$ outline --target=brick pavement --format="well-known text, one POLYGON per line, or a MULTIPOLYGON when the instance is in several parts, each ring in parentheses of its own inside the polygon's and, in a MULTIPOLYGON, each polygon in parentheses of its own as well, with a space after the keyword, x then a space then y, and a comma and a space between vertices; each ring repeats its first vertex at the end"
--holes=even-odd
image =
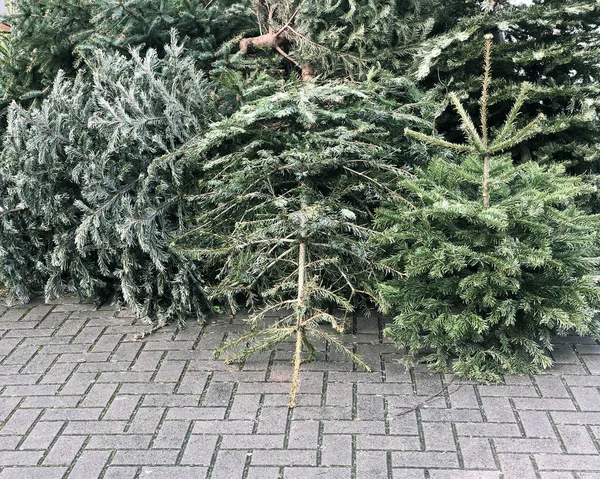
POLYGON ((133 340, 142 327, 132 323, 131 313, 110 308, 99 309, 67 299, 56 305, 32 304, 0 311, 0 479, 17 478, 226 478, 459 478, 600 478, 600 347, 588 338, 563 338, 555 347, 556 366, 544 376, 506 377, 503 385, 477 385, 418 369, 407 372, 398 363, 399 353, 382 339, 378 318, 360 319, 357 332, 345 338, 373 366, 373 373, 357 372, 350 361, 323 345, 319 361, 304 366, 297 409, 287 410, 292 344, 263 357, 248 361, 242 369, 213 360, 211 350, 241 327, 222 318, 203 326, 192 324, 180 330, 170 326, 140 341, 133 340))

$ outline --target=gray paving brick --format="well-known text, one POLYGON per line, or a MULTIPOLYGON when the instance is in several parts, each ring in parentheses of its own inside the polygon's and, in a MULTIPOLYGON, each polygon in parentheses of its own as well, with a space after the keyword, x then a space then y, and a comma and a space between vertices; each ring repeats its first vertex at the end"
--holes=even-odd
MULTIPOLYGON (((518 426, 516 423, 456 423, 456 429, 459 436, 475 437, 522 437, 518 426)), ((549 437, 554 435, 551 425, 548 423, 549 430, 551 435, 549 437)), ((544 419, 548 420, 544 415, 544 419)))
MULTIPOLYGON (((165 411, 165 408, 140 408, 136 413, 128 429, 128 433, 139 434, 154 434, 165 411)), ((131 411, 128 415, 131 416, 131 411)), ((114 406, 116 402, 112 404, 114 406)))
MULTIPOLYGON (((212 476, 213 479, 228 479, 236 477, 242 477, 245 462, 247 453, 245 451, 223 450, 218 453, 216 462, 215 463, 212 476)), ((256 454, 264 451, 258 451, 256 454)))
POLYGON ((108 434, 104 435, 95 435, 90 438, 89 442, 86 446, 86 450, 101 449, 111 450, 122 449, 148 449, 152 436, 150 435, 135 435, 125 434, 121 435, 117 434, 108 434))
POLYGON ((560 377, 551 375, 541 375, 534 377, 535 382, 539 389, 543 397, 548 398, 568 398, 570 397, 560 377))
POLYGON ((524 430, 527 437, 550 438, 556 437, 555 433, 547 413, 543 411, 519 411, 519 417, 524 430))
POLYGON ((352 436, 348 435, 340 435, 336 436, 329 435, 324 436, 321 451, 321 464, 325 466, 350 466, 352 462, 352 436))
POLYGON ((140 477, 161 478, 161 479, 167 477, 170 479, 181 479, 202 478, 206 475, 208 468, 199 466, 166 466, 162 467, 151 466, 143 467, 140 477))
POLYGON ((177 394, 184 394, 201 395, 203 391, 208 377, 208 373, 201 373, 195 372, 193 373, 189 373, 184 376, 177 390, 177 394))
MULTIPOLYGON (((504 423, 516 422, 516 419, 512 410, 508 397, 483 397, 482 400, 484 411, 488 422, 506 422, 504 423)), ((534 401, 540 399, 534 398, 526 398, 527 401, 534 401)), ((527 409, 534 409, 532 408, 524 408, 527 409)))
POLYGON ((316 466, 317 454, 314 449, 302 450, 257 450, 252 453, 252 463, 256 465, 266 465, 283 466, 287 465, 302 466, 302 465, 309 466, 313 465, 316 466))
POLYGON ((571 387, 570 390, 574 397, 577 405, 581 410, 586 411, 600 411, 600 394, 597 388, 583 387, 571 387))
POLYGON ((429 469, 429 479, 436 479, 448 478, 457 479, 498 479, 502 476, 497 472, 481 470, 466 471, 464 470, 433 470, 429 469))
MULTIPOLYGON (((199 421, 196 421, 193 428, 193 434, 251 434, 253 429, 254 424, 254 420, 242 420, 228 421, 203 420, 199 421)), ((263 431, 262 433, 268 433, 270 432, 263 431)))
POLYGON ((387 455, 385 451, 356 451, 356 478, 383 479, 388 479, 387 455))
POLYGON ((61 421, 51 422, 41 421, 36 424, 32 430, 27 436, 20 448, 22 450, 45 450, 49 447, 65 423, 61 421))
POLYGON ((77 455, 81 447, 85 441, 85 437, 81 436, 60 436, 50 450, 44 461, 44 465, 49 465, 66 466, 70 465, 77 455))
POLYGON ((200 465, 209 466, 218 440, 217 436, 207 435, 191 435, 186 446, 181 460, 181 464, 190 465, 200 465))
POLYGON ((67 420, 72 421, 93 420, 97 420, 102 412, 102 408, 57 408, 46 410, 44 416, 44 420, 67 420))
POLYGON ((8 421, 4 425, 0 431, 0 435, 24 435, 27 431, 34 423, 40 415, 42 411, 41 409, 20 409, 15 411, 8 421))
POLYGON ((556 439, 519 438, 496 438, 494 441, 498 453, 521 453, 530 454, 542 452, 555 453, 559 454, 561 451, 560 445, 556 439))
POLYGON ((103 407, 107 406, 111 398, 115 392, 117 388, 117 384, 103 384, 96 383, 92 387, 81 404, 82 407, 103 407))
POLYGON ((7 466, 30 466, 36 465, 39 460, 42 456, 43 452, 41 451, 0 451, 0 467, 7 466))
POLYGON ((458 458, 457 453, 453 451, 443 452, 415 451, 408 452, 400 451, 392 452, 392 461, 393 467, 437 467, 441 464, 449 468, 459 468, 458 458))
MULTIPOLYGON (((343 467, 284 467, 284 477, 287 479, 303 479, 319 477, 330 479, 347 479, 351 478, 351 469, 343 467)), ((272 475, 260 476, 250 476, 251 477, 277 478, 279 476, 270 476, 272 475)))
POLYGON ((153 444, 152 448, 180 449, 188 433, 191 423, 190 421, 168 421, 163 422, 153 444))
POLYGON ((0 471, 0 479, 61 479, 64 475, 67 469, 66 467, 10 467, 0 471))
POLYGON ((552 454, 536 454, 534 456, 537 464, 540 470, 567 471, 592 471, 597 472, 600 468, 600 455, 597 454, 591 455, 580 454, 576 455, 552 454))
MULTIPOLYGON (((336 383, 330 382, 327 387, 326 400, 326 405, 331 406, 352 406, 352 384, 344 383, 336 383)), ((366 383, 360 383, 364 385, 366 383)))
POLYGON ((450 423, 423 423, 422 426, 423 434, 425 442, 425 449, 429 451, 449 451, 456 450, 456 446, 452 428, 450 423))
POLYGON ((256 395, 236 394, 231 407, 229 417, 231 420, 240 419, 245 419, 254 418, 258 412, 260 401, 260 396, 256 395))
POLYGON ((116 465, 160 465, 175 464, 179 451, 175 450, 150 450, 146 451, 140 450, 116 451, 116 453, 112 460, 111 464, 116 465))
MULTIPOLYGON (((284 433, 287 423, 288 411, 288 407, 264 407, 261 412, 261 413, 257 429, 257 433, 264 434, 279 434, 284 433)), ((299 409, 294 411, 294 415, 298 420, 303 418, 297 416, 299 409)), ((315 419, 317 418, 311 417, 309 419, 315 419)))
POLYGON ((529 455, 511 454, 497 454, 501 465, 502 471, 507 478, 532 479, 538 479, 529 455))
POLYGON ((103 417, 104 420, 129 420, 140 401, 140 395, 134 395, 118 394, 114 399, 103 417))
POLYGON ((136 478, 138 469, 137 467, 129 466, 111 466, 106 469, 104 479, 132 479, 136 478))
POLYGON ((0 450, 14 450, 18 447, 17 446, 21 440, 21 436, 0 436, 0 450))
POLYGON ((245 435, 239 434, 237 435, 224 435, 222 438, 221 449, 242 449, 246 450, 267 449, 273 450, 278 449, 283 449, 284 441, 284 435, 261 434, 251 435, 245 435))
POLYGON ((69 475, 69 479, 87 479, 99 477, 109 458, 111 451, 96 451, 84 450, 78 458, 76 463, 69 475))
MULTIPOLYGON (((592 439, 585 426, 578 426, 558 425, 557 428, 568 454, 594 454, 598 452, 592 440, 592 439)), ((543 452, 553 452, 549 450, 543 452)))
POLYGON ((123 433, 127 423, 126 421, 111 421, 103 420, 101 421, 69 421, 64 432, 65 435, 77 435, 100 434, 98 435, 107 434, 118 434, 123 433))
MULTIPOLYGON (((250 467, 248 473, 247 479, 279 479, 279 467, 262 467, 258 466, 256 467, 250 467)), ((311 467, 308 471, 306 468, 286 468, 285 475, 284 477, 289 478, 291 477, 302 478, 314 477, 314 472, 311 467), (294 475, 297 469, 301 475, 294 475)), ((325 472, 329 472, 328 468, 325 472)))
POLYGON ((227 409, 223 407, 172 407, 168 409, 167 418, 169 420, 216 420, 223 419, 227 409))
POLYGON ((570 399, 536 398, 514 398, 515 404, 518 410, 540 410, 544 411, 548 410, 555 411, 563 411, 575 410, 575 407, 573 403, 570 399))

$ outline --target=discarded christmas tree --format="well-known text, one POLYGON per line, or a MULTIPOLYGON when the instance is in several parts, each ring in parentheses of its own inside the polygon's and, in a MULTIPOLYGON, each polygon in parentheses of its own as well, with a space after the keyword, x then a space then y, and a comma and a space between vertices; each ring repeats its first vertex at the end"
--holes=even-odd
POLYGON ((402 171, 392 162, 406 142, 401 133, 404 127, 417 124, 418 120, 408 114, 415 99, 409 83, 396 80, 363 83, 337 82, 321 85, 312 82, 290 81, 283 85, 277 80, 263 76, 252 88, 260 93, 230 117, 214 125, 190 147, 192 159, 210 158, 204 167, 206 174, 192 200, 198 213, 197 227, 175 240, 173 248, 205 263, 207 271, 219 271, 216 279, 206 288, 210 298, 237 311, 239 301, 245 299, 253 313, 249 318, 250 331, 225 345, 219 352, 232 353, 228 361, 243 361, 252 354, 271 350, 278 343, 291 337, 295 342, 294 367, 289 405, 294 408, 303 348, 308 350, 308 361, 315 355, 314 341, 326 341, 344 352, 366 370, 367 365, 336 337, 319 325, 326 322, 337 332, 344 331, 347 316, 371 298, 371 285, 382 269, 366 242, 373 233, 369 227, 375 204, 394 193, 387 188, 402 171), (282 318, 272 320, 278 311, 282 318))
POLYGON ((398 202, 378 210, 377 225, 384 231, 388 265, 402 274, 380 285, 379 292, 386 309, 396 316, 384 333, 400 347, 406 348, 408 364, 418 358, 436 369, 445 370, 451 360, 456 374, 479 380, 499 380, 502 374, 534 372, 551 365, 552 336, 572 332, 600 337, 600 328, 594 315, 600 295, 597 279, 599 216, 585 214, 573 201, 593 190, 578 178, 566 176, 562 165, 540 165, 532 160, 515 166, 510 154, 520 143, 544 130, 543 119, 537 118, 521 129, 515 126, 519 111, 528 94, 528 84, 524 85, 504 124, 489 134, 487 105, 490 80, 491 35, 486 37, 485 69, 481 99, 481 128, 479 132, 455 94, 450 98, 460 117, 466 143, 454 143, 408 130, 408 135, 441 151, 427 167, 401 179, 400 189, 412 203, 398 202))

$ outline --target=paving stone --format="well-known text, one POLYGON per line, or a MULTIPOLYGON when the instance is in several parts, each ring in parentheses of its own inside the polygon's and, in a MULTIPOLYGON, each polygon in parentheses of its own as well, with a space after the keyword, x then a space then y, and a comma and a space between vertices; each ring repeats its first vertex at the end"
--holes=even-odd
POLYGON ((222 450, 218 453, 211 478, 212 479, 228 479, 242 477, 246 459, 248 453, 244 451, 222 450))
POLYGON ((62 479, 67 469, 66 467, 9 467, 4 469, 0 473, 0 479, 62 479))
POLYGON ((529 455, 513 454, 498 454, 498 456, 502 470, 506 478, 531 479, 538 479, 529 455))
POLYGON ((37 423, 27 436, 20 448, 22 450, 45 450, 49 447, 64 425, 63 421, 50 422, 42 421, 37 423))
POLYGON ((238 419, 243 419, 254 418, 258 411, 261 397, 258 395, 236 394, 231 407, 229 415, 229 419, 233 420, 238 419))
POLYGON ((466 471, 464 470, 435 470, 429 469, 429 479, 443 479, 447 478, 458 479, 498 479, 502 476, 497 472, 481 470, 466 471))
MULTIPOLYGON (((425 445, 425 449, 429 451, 456 451, 456 446, 453 431, 450 423, 422 423, 422 427, 425 445)), ((415 449, 418 450, 419 446, 415 449)))
POLYGON ((114 434, 109 435, 95 435, 90 438, 89 442, 86 446, 86 450, 101 449, 111 450, 122 449, 147 449, 153 436, 149 435, 132 435, 126 434, 122 435, 114 434))
POLYGON ((328 435, 323 438, 321 450, 321 464, 325 466, 350 466, 352 462, 352 447, 353 438, 349 435, 328 435))
MULTIPOLYGON (((319 421, 306 420, 304 421, 292 421, 288 439, 288 449, 305 449, 313 444, 316 449, 317 446, 319 430, 319 421)), ((341 432, 336 432, 336 434, 341 434, 341 432)))
MULTIPOLYGON (((474 436, 489 437, 521 437, 521 433, 517 424, 503 423, 457 423, 455 426, 459 436, 465 436, 470 437, 474 436)), ((548 422, 548 426, 551 433, 551 438, 554 434, 551 426, 548 422)), ((548 419, 544 416, 546 420, 548 419)))
POLYGON ((537 464, 540 470, 567 471, 596 471, 600 470, 600 455, 597 454, 591 455, 580 454, 576 455, 552 454, 536 454, 534 456, 537 464))
POLYGON ((300 466, 304 465, 307 466, 316 465, 317 461, 317 453, 314 449, 302 450, 255 450, 252 455, 252 464, 259 465, 265 465, 284 466, 289 465, 300 466))
MULTIPOLYGON (((381 450, 390 451, 394 450, 401 451, 415 450, 416 451, 420 450, 420 438, 417 436, 405 436, 383 435, 371 435, 361 434, 356 436, 356 446, 357 450, 381 450)), ((331 436, 325 436, 326 438, 331 436)))
POLYGON ((558 454, 562 451, 560 445, 556 439, 516 438, 497 438, 493 440, 498 453, 519 453, 532 454, 541 452, 556 453, 558 454))
MULTIPOLYGON (((594 454, 598 452, 592 440, 592 439, 585 426, 578 426, 558 425, 557 428, 564 445, 565 445, 568 454, 594 454)), ((543 451, 547 453, 551 451, 543 451)))
POLYGON ((526 437, 549 438, 555 438, 556 436, 548 414, 543 411, 519 411, 519 418, 523 427, 526 437))
POLYGON ((186 446, 185 445, 184 453, 181 460, 181 464, 190 465, 202 465, 209 466, 211 462, 212 458, 218 438, 216 436, 204 435, 192 435, 189 439, 186 446))
MULTIPOLYGON (((128 433, 139 434, 153 434, 156 430, 165 412, 165 408, 140 408, 136 413, 127 429, 128 433)), ((131 411, 129 415, 131 417, 131 411)))
POLYGON ((9 466, 31 466, 36 465, 44 453, 41 451, 0 451, 0 467, 9 466))
MULTIPOLYGON (((140 400, 140 395, 122 395, 118 394, 114 399, 103 417, 104 420, 129 420, 137 407, 138 407, 140 400)), ((144 410, 146 408, 142 408, 139 410, 144 410)), ((156 409, 162 409, 161 407, 156 409)), ((147 408, 151 409, 155 408, 147 408)))
POLYGON ((600 394, 597 388, 583 387, 570 387, 570 390, 574 397, 577 405, 581 410, 586 411, 600 411, 600 394))
POLYGON ((43 410, 40 409, 20 409, 15 411, 8 421, 4 425, 0 431, 0 435, 24 435, 30 427, 32 427, 34 423, 38 418, 43 410))
POLYGON ((388 479, 387 453, 384 451, 359 451, 356 452, 356 478, 383 479, 388 479))
POLYGON ((99 477, 109 458, 112 451, 98 451, 84 450, 78 458, 76 463, 69 475, 69 479, 86 479, 99 477))
POLYGON ((86 438, 83 436, 63 436, 65 435, 59 437, 50 450, 44 461, 44 465, 62 465, 66 466, 70 465, 77 455, 86 438))
POLYGON ((140 477, 160 478, 161 479, 167 477, 170 479, 185 479, 205 477, 208 468, 199 466, 186 466, 164 467, 147 466, 142 469, 140 477))
POLYGON ((283 449, 284 441, 284 435, 270 435, 266 434, 246 435, 239 434, 237 435, 223 435, 220 449, 242 449, 246 450, 267 449, 272 450, 279 449, 283 449))
POLYGON ((111 466, 107 468, 103 479, 136 479, 137 475, 138 468, 130 466, 111 466))
POLYGON ((158 465, 175 464, 179 451, 173 450, 149 450, 147 451, 139 450, 116 451, 116 453, 112 460, 111 464, 118 465, 149 465, 147 464, 158 465))
POLYGON ((93 305, 61 303, 53 305, 6 309, 0 324, 0 478, 133 478, 144 477, 195 478, 210 475, 211 479, 240 477, 247 466, 247 478, 278 478, 282 467, 285 478, 385 478, 404 479, 469 478, 542 479, 600 479, 600 458, 597 441, 600 436, 600 346, 589 338, 558 338, 554 354, 557 364, 543 375, 506 375, 502 385, 480 385, 427 371, 421 364, 410 375, 398 361, 402 356, 387 340, 380 344, 377 318, 359 323, 359 333, 341 338, 374 363, 375 373, 352 372, 352 363, 340 355, 325 355, 322 345, 319 360, 303 367, 297 409, 288 411, 290 361, 294 345, 291 340, 280 345, 271 364, 270 353, 248 361, 242 370, 213 359, 211 349, 219 345, 225 333, 238 334, 241 325, 219 321, 203 327, 194 323, 182 331, 170 326, 138 342, 130 339, 141 327, 131 324, 132 312, 111 307, 95 311, 93 305))
MULTIPOLYGON (((347 479, 351 478, 351 468, 335 467, 284 467, 284 475, 285 479, 300 479, 317 478, 321 477, 329 479, 347 479)), ((253 477, 258 478, 258 477, 271 478, 275 479, 279 477, 278 475, 259 476, 257 475, 253 476, 249 474, 249 479, 253 477)), ((252 471, 253 468, 249 469, 252 471)))
POLYGON ((161 448, 172 449, 180 449, 190 429, 191 421, 172 421, 166 420, 162 424, 158 433, 151 447, 161 449, 161 448))
POLYGON ((457 453, 452 451, 444 452, 415 451, 405 452, 399 452, 392 452, 392 463, 394 467, 417 467, 432 468, 437 467, 441 464, 449 468, 459 468, 458 458, 457 453))

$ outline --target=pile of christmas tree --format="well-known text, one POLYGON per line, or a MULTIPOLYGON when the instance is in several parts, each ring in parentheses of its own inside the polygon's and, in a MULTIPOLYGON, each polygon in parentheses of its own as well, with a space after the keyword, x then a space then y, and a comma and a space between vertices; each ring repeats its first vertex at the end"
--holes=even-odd
POLYGON ((303 349, 314 358, 314 341, 331 343, 368 368, 333 332, 344 332, 349 314, 380 307, 395 318, 385 333, 407 351, 406 360, 418 359, 478 379, 498 379, 503 372, 525 372, 549 366, 552 334, 598 332, 593 313, 598 301, 596 251, 595 187, 598 153, 599 5, 591 2, 543 0, 528 6, 485 0, 398 0, 394 2, 318 0, 213 0, 205 3, 182 0, 21 0, 4 20, 12 34, 2 39, 0 197, 0 279, 20 301, 42 292, 49 298, 71 291, 98 301, 122 301, 155 326, 205 315, 214 306, 250 309, 249 332, 222 346, 230 360, 242 360, 290 338, 296 343, 291 405, 294 401, 303 349), (484 70, 480 68, 485 34, 487 38, 484 70))

